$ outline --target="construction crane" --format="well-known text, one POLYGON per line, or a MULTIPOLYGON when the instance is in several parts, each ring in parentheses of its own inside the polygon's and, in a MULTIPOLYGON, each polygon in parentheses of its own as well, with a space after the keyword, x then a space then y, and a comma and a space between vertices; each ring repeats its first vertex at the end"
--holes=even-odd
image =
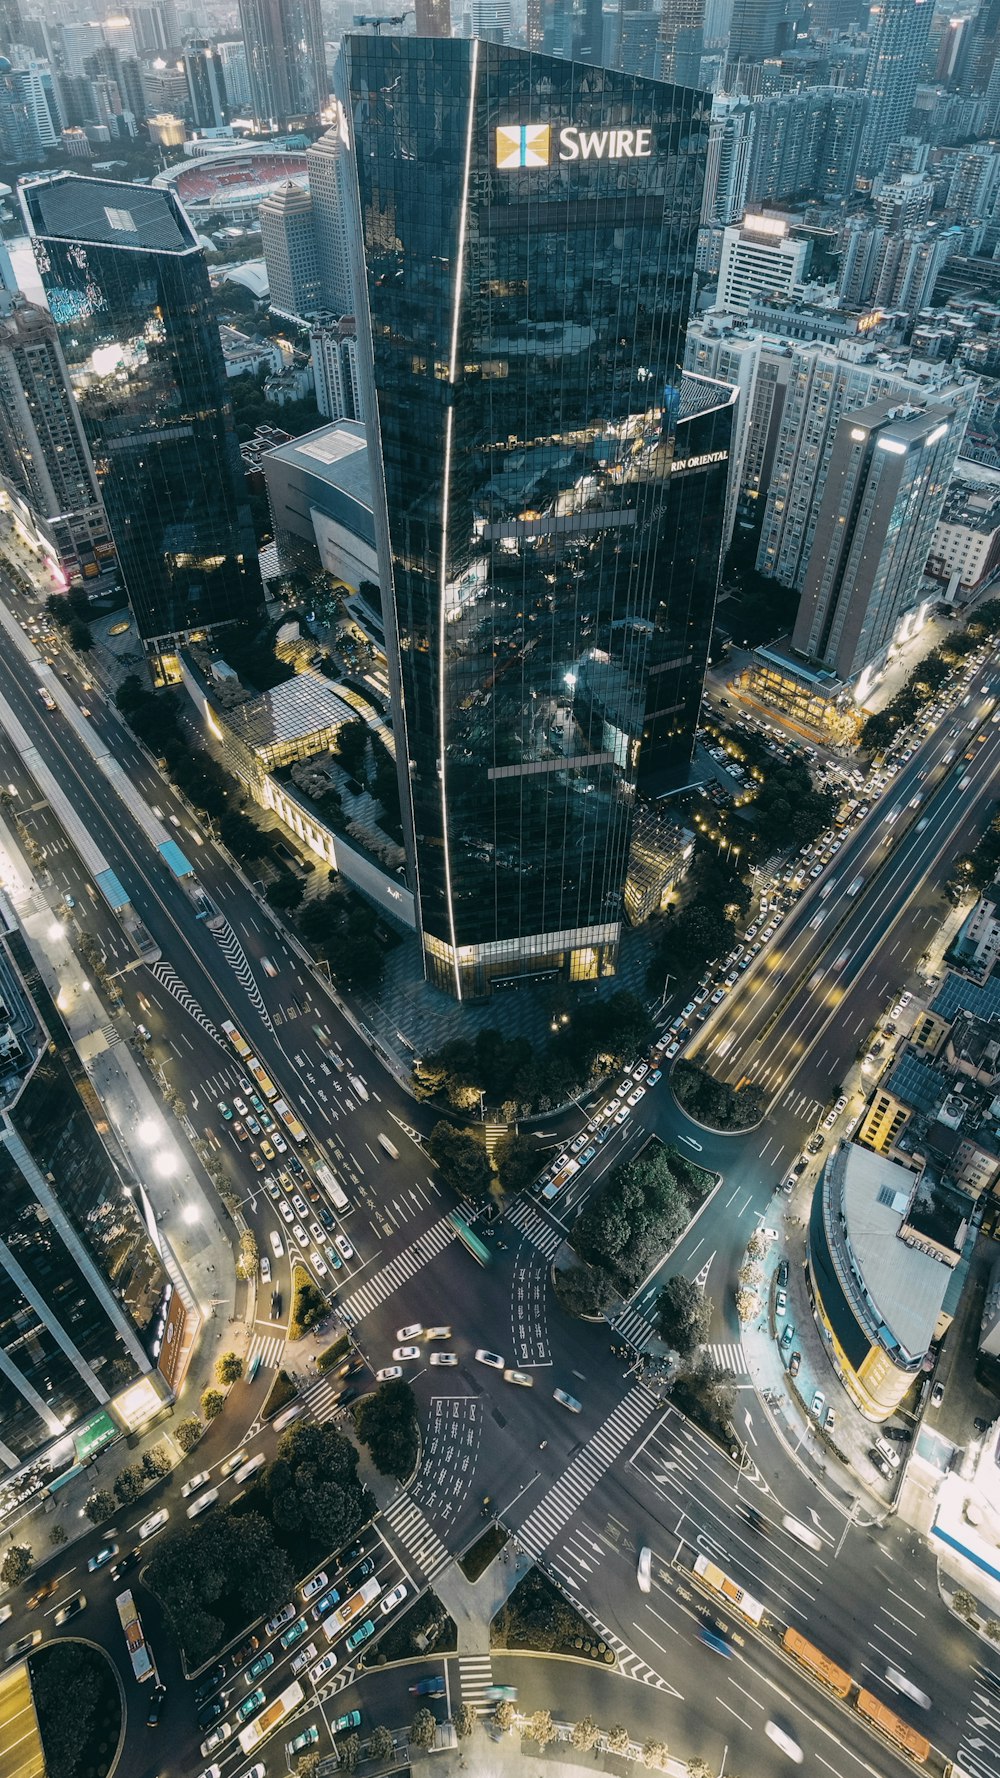
POLYGON ((382 28, 390 26, 401 27, 413 9, 409 9, 400 15, 385 16, 354 15, 353 24, 358 28, 372 27, 376 35, 380 35, 382 28))

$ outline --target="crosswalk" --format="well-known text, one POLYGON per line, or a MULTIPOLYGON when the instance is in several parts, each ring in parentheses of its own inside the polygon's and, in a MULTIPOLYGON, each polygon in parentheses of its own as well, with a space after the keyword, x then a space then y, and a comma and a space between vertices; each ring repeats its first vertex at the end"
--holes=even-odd
POLYGON ((701 1353, 720 1369, 735 1376, 743 1376, 748 1374, 748 1365, 746 1355, 741 1343, 715 1343, 702 1346, 701 1353))
POLYGON ((383 1513, 383 1518, 391 1527, 416 1565, 421 1569, 429 1584, 451 1563, 452 1557, 421 1511, 404 1491, 397 1495, 383 1513))
POLYGON ((285 1344, 285 1338, 283 1334, 269 1336, 260 1334, 253 1336, 247 1357, 247 1369, 259 1356, 261 1360, 261 1367, 265 1369, 276 1368, 281 1360, 285 1344))
POLYGON ((426 1265, 454 1239, 455 1231, 448 1217, 444 1216, 421 1234, 411 1245, 347 1297, 340 1306, 340 1318, 347 1327, 353 1326, 370 1313, 426 1265))
POLYGON ((102 1025, 101 1029, 104 1037, 109 1047, 121 1044, 124 1041, 121 1033, 117 1027, 113 1022, 108 1021, 102 1025))
POLYGON ((638 1351, 646 1351, 658 1336, 656 1330, 637 1308, 627 1305, 623 1309, 608 1316, 609 1325, 638 1351))
POLYGON ((560 1479, 517 1531, 517 1540, 531 1556, 539 1557, 562 1529, 573 1513, 606 1472, 658 1403, 643 1387, 639 1386, 630 1391, 569 1465, 560 1479))
POLYGON ((330 1420, 338 1410, 338 1395, 344 1386, 343 1379, 321 1377, 307 1387, 302 1393, 302 1399, 305 1403, 309 1414, 319 1423, 330 1420))
POLYGON ((523 1197, 516 1197, 508 1201, 505 1211, 506 1220, 517 1228, 551 1261, 564 1239, 562 1232, 543 1220, 523 1197))
POLYGON ((507 1132, 506 1124, 487 1122, 484 1127, 484 1138, 487 1155, 492 1156, 494 1150, 500 1140, 507 1132))
POLYGON ((468 1656, 458 1658, 459 1686, 459 1702, 470 1706, 481 1714, 486 1714, 494 1708, 493 1701, 486 1695, 493 1684, 491 1655, 487 1654, 480 1656, 468 1656))
POLYGON ((213 930, 213 934, 238 978, 256 1012, 268 1029, 273 1031, 272 1021, 256 983, 243 947, 227 920, 219 928, 213 930))
POLYGON ((996 1778, 998 1763, 996 1751, 1000 1734, 1000 1676, 985 1660, 976 1658, 972 1661, 973 1692, 959 1748, 961 1770, 975 1778, 996 1778))
POLYGON ((188 1013, 221 1048, 225 1048, 219 1032, 190 992, 186 985, 169 963, 162 960, 147 966, 152 974, 166 991, 171 994, 188 1013))

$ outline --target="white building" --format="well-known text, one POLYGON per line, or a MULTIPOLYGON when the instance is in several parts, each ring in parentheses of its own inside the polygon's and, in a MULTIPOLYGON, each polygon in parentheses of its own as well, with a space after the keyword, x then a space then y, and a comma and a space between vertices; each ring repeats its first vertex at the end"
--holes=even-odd
POLYGON ((311 361, 315 394, 320 413, 328 420, 361 419, 357 361, 357 343, 352 323, 347 321, 313 328, 310 334, 311 361))
POLYGON ((808 240, 793 238, 786 221, 775 216, 746 215, 741 223, 724 229, 720 275, 716 307, 727 313, 747 312, 752 298, 777 294, 787 300, 802 292, 812 245, 808 240))
POLYGON ((1000 474, 983 472, 990 475, 990 480, 956 480, 949 489, 942 514, 935 531, 927 570, 938 578, 949 582, 949 593, 971 594, 995 574, 1000 564, 1000 474))

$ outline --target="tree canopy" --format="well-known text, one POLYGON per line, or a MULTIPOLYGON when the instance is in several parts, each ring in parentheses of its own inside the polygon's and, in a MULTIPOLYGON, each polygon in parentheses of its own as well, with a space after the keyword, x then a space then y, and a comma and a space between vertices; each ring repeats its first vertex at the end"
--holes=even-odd
POLYGON ((403 1379, 393 1379, 382 1383, 373 1394, 366 1397, 355 1406, 354 1417, 358 1437, 368 1448, 371 1458, 379 1472, 401 1481, 410 1475, 416 1463, 419 1447, 419 1431, 415 1397, 410 1384, 403 1379))

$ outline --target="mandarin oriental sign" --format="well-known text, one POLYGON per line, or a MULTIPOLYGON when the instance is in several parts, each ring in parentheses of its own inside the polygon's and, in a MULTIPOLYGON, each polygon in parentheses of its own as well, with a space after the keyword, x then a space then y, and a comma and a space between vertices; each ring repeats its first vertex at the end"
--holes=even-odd
MULTIPOLYGON (((620 128, 601 130, 584 130, 568 125, 558 131, 558 160, 564 162, 583 160, 616 160, 652 157, 652 130, 648 128, 620 128)), ((550 164, 552 132, 550 125, 499 126, 496 130, 496 167, 502 170, 542 167, 550 164)))

